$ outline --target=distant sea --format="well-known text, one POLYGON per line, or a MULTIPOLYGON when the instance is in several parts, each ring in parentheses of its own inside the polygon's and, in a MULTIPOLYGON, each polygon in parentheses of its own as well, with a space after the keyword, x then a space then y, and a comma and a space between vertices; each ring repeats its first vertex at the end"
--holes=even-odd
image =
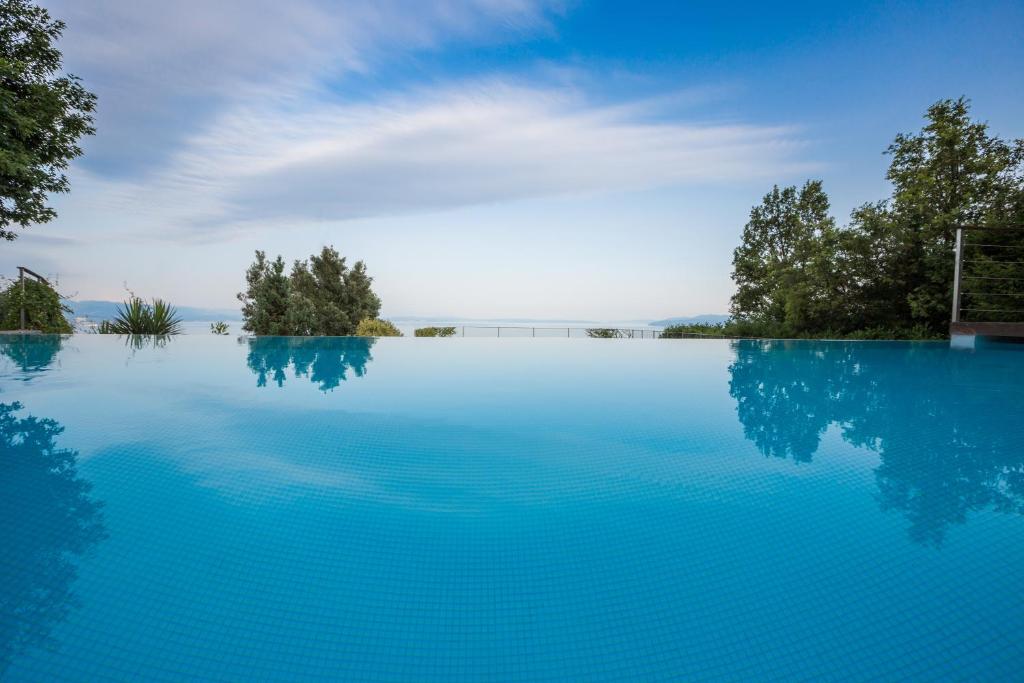
MULTIPOLYGON (((497 336, 501 327, 501 336, 560 336, 563 331, 568 336, 585 336, 584 330, 588 328, 614 328, 638 330, 658 330, 675 323, 716 323, 729 319, 726 315, 708 314, 695 316, 670 318, 654 321, 624 320, 570 320, 514 318, 476 319, 433 317, 399 316, 390 318, 406 336, 412 336, 416 328, 432 326, 455 326, 458 336, 497 336)), ((178 307, 178 311, 183 319, 183 333, 188 334, 210 334, 210 323, 221 320, 229 325, 229 334, 242 334, 242 323, 238 309, 210 309, 191 307, 178 307)), ((118 306, 117 302, 101 301, 68 301, 74 312, 73 316, 81 318, 75 326, 84 332, 94 323, 115 317, 118 306)))
MULTIPOLYGON (((396 326, 406 336, 414 336, 414 329, 431 326, 453 326, 457 328, 457 335, 462 336, 464 327, 466 337, 497 336, 497 328, 501 326, 501 335, 506 336, 531 336, 536 329, 536 336, 561 336, 561 332, 565 331, 573 337, 586 334, 581 331, 590 328, 611 327, 638 330, 658 330, 662 327, 634 321, 599 321, 589 322, 516 319, 512 320, 439 320, 394 321, 396 326)), ((198 334, 211 334, 209 321, 191 321, 183 321, 183 333, 191 335, 198 334)), ((242 320, 228 320, 223 320, 229 327, 229 334, 236 336, 242 334, 242 320)))

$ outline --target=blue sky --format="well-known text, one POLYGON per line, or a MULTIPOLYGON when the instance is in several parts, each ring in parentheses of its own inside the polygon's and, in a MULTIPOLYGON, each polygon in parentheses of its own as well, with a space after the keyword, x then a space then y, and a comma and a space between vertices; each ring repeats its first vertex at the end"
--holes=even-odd
POLYGON ((855 205, 886 196, 884 149, 896 133, 917 130, 927 105, 942 97, 970 96, 975 113, 1003 137, 1023 137, 1024 4, 1017 2, 732 2, 542 2, 530 0, 360 1, 188 0, 172 3, 125 0, 43 0, 68 25, 63 43, 66 66, 99 95, 98 132, 72 170, 72 193, 54 199, 61 216, 0 249, 2 272, 20 263, 59 277, 62 290, 83 299, 119 299, 126 285, 143 296, 162 296, 182 305, 232 307, 254 248, 300 259, 327 243, 368 264, 388 315, 637 319, 726 311, 731 292, 730 259, 750 208, 773 185, 822 178, 841 223, 855 205))

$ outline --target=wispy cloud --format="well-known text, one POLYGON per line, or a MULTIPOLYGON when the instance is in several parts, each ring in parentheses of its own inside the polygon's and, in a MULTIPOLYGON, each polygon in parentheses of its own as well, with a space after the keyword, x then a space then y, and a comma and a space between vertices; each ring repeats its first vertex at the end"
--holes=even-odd
POLYGON ((433 49, 452 40, 512 40, 547 26, 547 17, 560 3, 543 0, 351 0, 342 3, 331 0, 177 0, 173 2, 141 2, 137 0, 43 0, 55 15, 69 23, 62 44, 67 68, 83 77, 99 95, 98 136, 88 143, 87 167, 103 175, 133 176, 158 166, 184 137, 199 130, 207 120, 235 103, 279 94, 284 90, 294 93, 348 73, 364 72, 390 55, 433 49))
POLYGON ((141 3, 130 0, 99 0, 88 5, 52 0, 54 11, 68 19, 67 66, 83 74, 100 93, 99 132, 76 171, 74 195, 60 200, 62 214, 125 240, 163 238, 220 239, 248 229, 446 209, 535 197, 778 176, 800 169, 798 132, 784 127, 680 120, 677 108, 695 93, 706 98, 708 88, 614 105, 594 90, 592 76, 563 73, 557 78, 509 78, 494 74, 427 84, 352 101, 346 94, 344 74, 370 71, 382 61, 459 40, 506 40, 550 29, 548 18, 557 5, 537 0, 449 0, 431 3, 357 0, 340 6, 317 0, 238 0, 141 3))
POLYGON ((689 183, 717 183, 784 176, 811 168, 799 158, 804 146, 795 130, 786 127, 662 120, 655 115, 660 101, 593 106, 582 93, 505 82, 493 79, 393 95, 377 102, 348 105, 332 101, 323 94, 265 99, 227 110, 183 141, 181 149, 170 156, 165 169, 140 183, 89 178, 84 184, 92 188, 74 210, 79 216, 90 209, 130 222, 125 229, 142 222, 152 227, 151 233, 218 239, 239 230, 456 208, 470 205, 566 194, 639 189, 689 183))

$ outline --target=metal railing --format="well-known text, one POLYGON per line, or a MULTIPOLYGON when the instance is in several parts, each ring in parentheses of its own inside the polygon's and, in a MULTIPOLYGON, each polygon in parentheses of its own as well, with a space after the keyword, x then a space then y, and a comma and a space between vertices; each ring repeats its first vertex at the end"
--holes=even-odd
POLYGON ((991 227, 963 226, 956 229, 952 320, 954 324, 964 322, 1024 322, 1024 226, 991 227), (968 242, 968 231, 982 233, 968 242), (987 267, 982 275, 977 270, 982 266, 987 267))
POLYGON ((472 325, 459 325, 455 326, 457 336, 466 337, 495 337, 504 338, 508 337, 585 338, 653 339, 660 338, 661 330, 640 328, 594 327, 558 327, 536 326, 496 325, 492 326, 472 325))

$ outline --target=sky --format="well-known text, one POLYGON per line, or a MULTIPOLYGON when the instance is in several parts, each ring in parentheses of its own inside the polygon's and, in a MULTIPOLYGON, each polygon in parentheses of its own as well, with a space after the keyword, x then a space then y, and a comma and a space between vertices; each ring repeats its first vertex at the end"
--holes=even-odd
POLYGON ((67 69, 98 95, 97 130, 71 168, 71 193, 52 198, 59 217, 0 247, 0 273, 22 264, 58 279, 60 291, 77 299, 121 300, 126 290, 184 305, 233 309, 256 248, 292 261, 332 245, 352 261, 365 260, 387 316, 633 320, 726 312, 731 293, 731 257, 751 207, 773 186, 822 178, 840 224, 854 206, 887 197, 885 148, 897 133, 919 130, 926 107, 940 98, 968 96, 975 114, 1003 138, 1024 137, 1024 2, 610 2, 519 0, 288 0, 41 0, 67 27, 61 43, 67 69))

